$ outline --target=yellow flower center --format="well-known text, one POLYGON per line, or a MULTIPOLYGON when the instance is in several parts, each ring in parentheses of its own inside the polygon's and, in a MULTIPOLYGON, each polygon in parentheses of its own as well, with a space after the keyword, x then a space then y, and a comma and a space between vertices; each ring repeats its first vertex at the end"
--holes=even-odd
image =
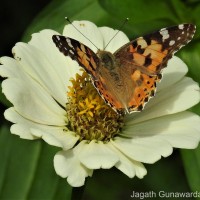
POLYGON ((67 128, 72 131, 73 131, 80 136, 80 140, 90 140, 88 141, 94 140, 107 141, 112 138, 119 133, 124 124, 124 116, 118 114, 109 106, 108 106, 100 96, 97 91, 92 84, 90 79, 87 73, 84 71, 82 75, 76 74, 75 79, 71 79, 72 86, 69 87, 68 96, 68 102, 66 106, 66 110, 68 121, 67 128))

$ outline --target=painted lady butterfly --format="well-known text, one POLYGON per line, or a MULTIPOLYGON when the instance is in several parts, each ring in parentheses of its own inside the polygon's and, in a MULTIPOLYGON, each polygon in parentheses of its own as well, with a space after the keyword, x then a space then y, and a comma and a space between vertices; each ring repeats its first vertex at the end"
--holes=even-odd
POLYGON ((91 77, 92 82, 103 99, 118 113, 124 112, 131 113, 137 111, 141 111, 149 100, 149 99, 155 95, 156 85, 162 78, 161 72, 175 52, 188 43, 192 38, 195 32, 195 26, 191 24, 180 24, 180 25, 162 29, 156 32, 138 38, 126 44, 113 53, 99 49, 96 54, 88 47, 74 39, 58 35, 53 35, 53 41, 61 52, 66 56, 68 56, 77 61, 80 66, 82 66, 91 77))

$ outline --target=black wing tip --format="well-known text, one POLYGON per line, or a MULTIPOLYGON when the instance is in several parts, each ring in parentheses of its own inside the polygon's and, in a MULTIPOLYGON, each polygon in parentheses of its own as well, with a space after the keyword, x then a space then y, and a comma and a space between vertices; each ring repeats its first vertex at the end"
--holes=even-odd
POLYGON ((196 31, 196 25, 192 23, 184 23, 180 24, 177 26, 181 31, 184 27, 184 31, 185 29, 187 33, 190 33, 190 38, 192 39, 196 31))
MULTIPOLYGON (((180 24, 172 25, 172 26, 166 27, 166 28, 175 28, 175 27, 179 27, 181 30, 183 27, 185 28, 186 27, 190 28, 190 29, 196 30, 196 25, 192 23, 180 23, 180 24)), ((165 29, 165 28, 164 28, 165 29)))
POLYGON ((54 39, 58 39, 59 36, 60 38, 60 35, 53 35, 52 37, 53 41, 54 39))
POLYGON ((53 34, 52 39, 55 44, 59 44, 58 43, 60 40, 61 36, 59 35, 54 35, 53 34))
POLYGON ((67 37, 66 37, 62 35, 52 35, 52 39, 55 43, 61 41, 66 41, 67 38, 71 39, 72 40, 71 38, 67 37))
POLYGON ((61 52, 66 56, 71 55, 72 58, 74 56, 72 55, 68 52, 72 49, 68 46, 67 39, 65 36, 59 35, 54 35, 53 34, 52 39, 56 46, 59 50, 61 52))
POLYGON ((196 29, 196 25, 192 23, 183 23, 179 25, 187 26, 193 29, 196 29))
POLYGON ((187 31, 189 31, 195 33, 196 29, 196 25, 191 23, 184 23, 186 24, 181 24, 178 26, 184 25, 182 26, 187 27, 187 31))

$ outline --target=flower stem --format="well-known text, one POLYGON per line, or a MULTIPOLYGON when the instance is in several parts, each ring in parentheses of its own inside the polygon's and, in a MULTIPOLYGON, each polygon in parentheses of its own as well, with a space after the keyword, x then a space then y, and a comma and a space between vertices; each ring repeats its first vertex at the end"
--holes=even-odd
POLYGON ((85 189, 86 183, 81 187, 73 187, 72 189, 71 200, 81 200, 83 198, 83 194, 85 189))

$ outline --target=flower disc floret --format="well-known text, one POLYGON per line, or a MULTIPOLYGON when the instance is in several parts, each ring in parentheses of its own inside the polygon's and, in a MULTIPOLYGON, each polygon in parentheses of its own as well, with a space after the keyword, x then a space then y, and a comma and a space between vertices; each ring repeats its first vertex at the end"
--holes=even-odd
POLYGON ((83 72, 82 76, 77 73, 75 79, 71 79, 72 86, 69 86, 68 97, 68 102, 66 105, 66 111, 68 120, 67 128, 72 131, 73 131, 80 136, 80 140, 88 140, 107 141, 112 138, 119 133, 124 123, 124 116, 116 113, 111 107, 106 104, 92 84, 90 79, 87 73, 83 72))

